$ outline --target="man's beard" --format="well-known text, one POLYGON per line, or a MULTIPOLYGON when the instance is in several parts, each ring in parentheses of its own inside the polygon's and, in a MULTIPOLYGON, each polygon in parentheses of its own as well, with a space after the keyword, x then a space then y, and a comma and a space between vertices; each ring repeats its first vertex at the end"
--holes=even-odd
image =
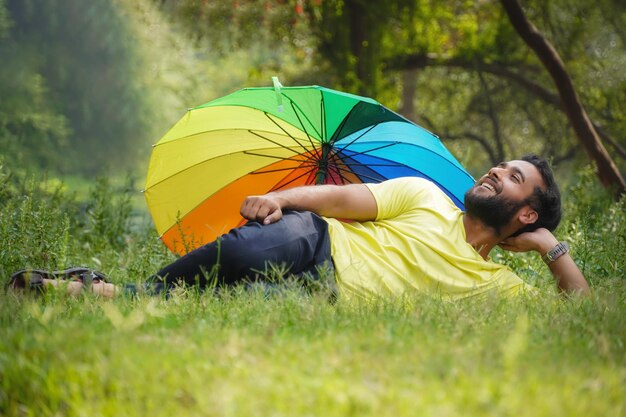
POLYGON ((508 224, 520 208, 527 204, 525 200, 519 201, 514 201, 501 195, 496 195, 484 196, 473 193, 473 188, 465 192, 464 200, 465 208, 467 214, 480 220, 489 227, 493 228, 499 237, 501 234, 501 229, 508 224))

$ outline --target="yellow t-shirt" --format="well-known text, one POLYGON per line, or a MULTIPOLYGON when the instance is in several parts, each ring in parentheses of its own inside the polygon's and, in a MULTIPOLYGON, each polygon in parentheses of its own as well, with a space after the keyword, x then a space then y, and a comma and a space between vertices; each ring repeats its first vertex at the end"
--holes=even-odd
POLYGON ((405 177, 367 185, 377 201, 378 213, 376 221, 347 223, 328 217, 332 256, 335 267, 337 282, 342 295, 369 298, 377 296, 408 295, 419 292, 448 299, 455 299, 478 295, 493 291, 505 295, 516 294, 526 289, 527 285, 504 265, 484 260, 466 240, 462 211, 431 181, 415 177, 405 177))

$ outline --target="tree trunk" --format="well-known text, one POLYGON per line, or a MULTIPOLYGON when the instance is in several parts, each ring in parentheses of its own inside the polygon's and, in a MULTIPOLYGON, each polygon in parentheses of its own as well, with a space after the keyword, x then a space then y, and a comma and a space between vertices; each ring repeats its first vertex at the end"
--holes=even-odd
POLYGON ((402 98, 399 113, 408 119, 414 121, 416 120, 415 102, 414 104, 417 81, 417 70, 412 69, 403 71, 402 76, 402 98))
POLYGON ((362 95, 376 97, 378 95, 379 81, 378 73, 380 48, 381 26, 385 24, 384 16, 378 15, 374 12, 380 8, 374 8, 371 4, 366 1, 360 0, 345 0, 343 4, 344 6, 344 13, 346 13, 350 30, 350 51, 355 61, 353 67, 358 83, 358 94, 362 95))
POLYGON ((524 41, 536 54, 550 74, 556 86, 566 114, 578 138, 592 160, 596 162, 599 178, 603 185, 613 193, 617 199, 626 192, 626 184, 619 171, 604 147, 575 90, 571 79, 558 53, 550 43, 527 18, 517 0, 500 0, 513 26, 524 41))

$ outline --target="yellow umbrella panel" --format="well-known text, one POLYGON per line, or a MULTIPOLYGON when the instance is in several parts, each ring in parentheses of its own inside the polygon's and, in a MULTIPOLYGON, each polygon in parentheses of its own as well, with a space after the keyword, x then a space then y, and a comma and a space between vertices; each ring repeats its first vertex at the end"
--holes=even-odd
POLYGON ((174 252, 181 254, 204 243, 210 242, 220 235, 241 224, 242 219, 239 215, 239 207, 245 196, 271 191, 289 182, 290 186, 306 183, 313 168, 305 155, 315 151, 314 141, 306 133, 283 121, 258 110, 236 106, 202 108, 189 111, 154 147, 148 171, 145 192, 146 200, 153 217, 157 231, 166 245, 174 252))

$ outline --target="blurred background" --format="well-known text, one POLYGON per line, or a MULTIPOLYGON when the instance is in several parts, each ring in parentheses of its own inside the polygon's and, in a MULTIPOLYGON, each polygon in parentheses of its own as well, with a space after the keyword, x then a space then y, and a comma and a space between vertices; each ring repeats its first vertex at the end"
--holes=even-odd
POLYGON ((563 100, 554 78, 519 34, 500 0, 390 0, 382 2, 357 0, 0 0, 0 163, 5 171, 27 172, 80 191, 96 177, 131 178, 137 189, 141 188, 152 146, 188 109, 246 86, 269 86, 274 75, 286 86, 315 84, 372 97, 438 135, 455 156, 476 177, 493 164, 533 151, 551 159, 564 186, 573 180, 576 169, 593 163, 618 174, 612 186, 607 178, 594 184, 618 188, 626 168, 626 4, 616 0, 529 0, 521 2, 525 16, 556 49, 596 135, 606 149, 606 157, 591 158, 569 110, 572 100, 563 100))

